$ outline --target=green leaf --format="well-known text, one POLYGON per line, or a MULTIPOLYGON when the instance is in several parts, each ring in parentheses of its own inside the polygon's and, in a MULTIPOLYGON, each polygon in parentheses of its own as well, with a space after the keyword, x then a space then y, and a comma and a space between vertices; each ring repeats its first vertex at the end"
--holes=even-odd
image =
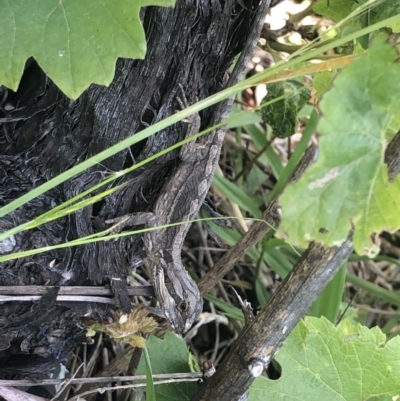
POLYGON ((322 115, 317 131, 321 134, 319 160, 308 169, 299 181, 287 187, 280 199, 282 210, 282 221, 279 231, 281 237, 287 236, 291 244, 305 247, 310 240, 317 240, 329 246, 338 245, 345 240, 352 226, 355 226, 354 245, 357 253, 375 256, 379 249, 373 242, 373 234, 383 231, 396 231, 400 226, 400 179, 396 178, 391 184, 388 180, 387 168, 383 161, 386 144, 385 134, 391 120, 400 112, 400 66, 396 49, 387 42, 385 35, 379 35, 372 41, 370 49, 360 58, 340 73, 334 82, 332 90, 325 94, 320 104, 322 115))
POLYGON ((341 302, 340 306, 339 307, 339 317, 342 321, 345 318, 351 322, 352 324, 361 323, 359 319, 359 310, 351 306, 349 306, 349 302, 341 302))
MULTIPOLYGON (((389 17, 400 13, 400 0, 385 0, 384 2, 371 10, 370 15, 370 23, 372 24, 377 22, 382 21, 389 17)), ((389 27, 392 28, 393 32, 400 32, 400 22, 396 22, 398 23, 389 24, 389 27)))
POLYGON ((320 100, 323 94, 327 92, 329 89, 332 83, 333 78, 336 74, 336 70, 334 71, 325 71, 315 74, 314 78, 313 79, 313 86, 316 92, 315 96, 320 100))
POLYGON ((67 96, 75 99, 92 83, 109 85, 113 79, 117 57, 136 58, 144 58, 146 50, 145 36, 139 17, 140 8, 151 5, 170 6, 174 4, 174 0, 100 0, 71 0, 62 2, 55 0, 32 0, 27 1, 11 0, 0 2, 0 35, 2 39, 0 46, 0 84, 17 91, 26 60, 33 56, 44 71, 67 96))
MULTIPOLYGON (((185 341, 173 333, 167 332, 163 340, 151 335, 146 342, 146 348, 147 348, 152 369, 152 374, 173 373, 185 373, 190 371, 188 360, 187 347, 185 341)), ((166 385, 155 385, 155 395, 158 400, 167 401, 189 401, 196 388, 196 383, 173 383, 166 385)), ((144 374, 146 368, 144 358, 142 358, 139 364, 138 371, 138 375, 144 374)))
POLYGON ((263 199, 262 194, 260 194, 260 190, 265 182, 269 177, 263 170, 254 163, 254 164, 248 173, 245 180, 242 181, 244 182, 240 185, 240 181, 236 181, 237 185, 238 185, 256 201, 258 202, 260 200, 262 203, 263 199))
POLYGON ((351 12, 355 8, 356 4, 353 0, 322 0, 318 2, 313 6, 313 11, 325 17, 330 19, 334 22, 338 22, 347 17, 351 12))
POLYGON ((201 372, 201 370, 197 359, 188 349, 187 352, 188 363, 190 371, 191 372, 201 372))
POLYGON ((347 319, 343 321, 336 327, 324 318, 313 318, 309 317, 299 323, 284 344, 276 358, 282 369, 282 376, 277 380, 270 380, 262 376, 256 379, 250 389, 249 401, 279 400, 314 401, 326 400, 333 401, 355 401, 366 400, 376 396, 381 400, 396 400, 400 393, 400 337, 395 337, 386 343, 386 337, 379 328, 369 329, 359 324, 353 325, 347 319))
POLYGON ((275 82, 267 85, 268 93, 261 102, 264 103, 277 99, 276 101, 262 108, 262 120, 270 125, 274 134, 281 138, 289 137, 295 133, 298 123, 297 115, 299 110, 305 105, 311 94, 308 88, 298 81, 294 80, 289 80, 282 82, 275 82))
MULTIPOLYGON (((313 5, 313 11, 321 15, 326 18, 331 19, 335 24, 335 30, 343 37, 359 30, 363 27, 362 23, 363 13, 368 7, 359 6, 369 0, 322 0, 313 5), (358 12, 354 11, 358 8, 358 12)), ((352 53, 352 49, 354 45, 353 40, 337 47, 338 53, 350 54, 352 53)), ((322 34, 322 36, 327 35, 327 37, 331 37, 333 31, 329 30, 327 32, 322 34)))

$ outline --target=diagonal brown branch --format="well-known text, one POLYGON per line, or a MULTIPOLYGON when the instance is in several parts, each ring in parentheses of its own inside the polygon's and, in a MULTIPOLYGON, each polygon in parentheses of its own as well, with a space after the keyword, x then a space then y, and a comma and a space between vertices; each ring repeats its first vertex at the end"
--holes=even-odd
MULTIPOLYGON (((255 222, 237 243, 224 254, 224 255, 204 277, 200 280, 199 285, 200 292, 203 294, 210 290, 224 277, 252 246, 258 243, 269 230, 271 226, 276 227, 279 222, 279 218, 277 197, 267 207, 263 214, 263 220, 266 222, 255 222)), ((316 148, 314 145, 310 145, 295 171, 289 182, 297 180, 313 161, 316 148)))

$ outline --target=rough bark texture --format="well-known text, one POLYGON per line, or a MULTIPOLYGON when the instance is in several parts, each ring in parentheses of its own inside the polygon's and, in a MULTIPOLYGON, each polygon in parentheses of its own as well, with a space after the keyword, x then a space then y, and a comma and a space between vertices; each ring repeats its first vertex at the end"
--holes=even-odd
MULTIPOLYGON (((269 1, 243 0, 218 0, 198 1, 180 0, 174 9, 150 7, 142 11, 142 19, 146 32, 148 50, 145 61, 118 60, 114 82, 107 88, 93 85, 76 101, 68 100, 41 71, 33 60, 29 60, 17 94, 0 87, 0 207, 67 169, 169 115, 179 108, 176 98, 179 84, 183 85, 190 104, 218 91, 224 86, 224 76, 233 59, 244 47, 258 20, 258 11, 268 9, 269 1)), ((37 303, 5 303, 0 308, 0 377, 42 375, 70 354, 83 332, 79 327, 79 320, 84 310, 57 302, 57 292, 54 288, 37 303)), ((137 236, 114 242, 99 242, 85 246, 48 252, 32 257, 2 263, 0 267, 0 286, 21 285, 95 285, 109 283, 122 309, 130 310, 130 299, 126 287, 126 277, 131 267, 132 257, 140 250, 141 240, 137 236)), ((121 180, 133 180, 132 184, 102 201, 71 216, 19 234, 10 240, 0 243, 0 254, 52 245, 95 233, 105 228, 105 219, 151 208, 164 182, 179 162, 178 153, 172 152, 121 180)), ((159 151, 182 139, 186 130, 185 123, 179 123, 124 152, 120 153, 0 219, 0 231, 4 231, 33 218, 90 187, 111 172, 118 171, 159 151)), ((202 129, 221 118, 221 106, 205 110, 201 115, 202 129)))

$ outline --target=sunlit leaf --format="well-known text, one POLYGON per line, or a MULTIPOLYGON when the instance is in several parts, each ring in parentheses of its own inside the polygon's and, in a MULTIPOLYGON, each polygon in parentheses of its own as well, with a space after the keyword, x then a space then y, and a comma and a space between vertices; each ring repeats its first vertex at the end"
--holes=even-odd
POLYGON ((284 344, 276 359, 281 364, 282 376, 277 380, 270 380, 264 377, 257 378, 251 387, 249 401, 279 400, 314 401, 326 400, 333 401, 356 401, 373 399, 386 400, 397 400, 400 394, 400 337, 395 337, 386 343, 386 337, 379 328, 369 329, 359 324, 352 325, 346 318, 336 327, 324 318, 319 319, 309 317, 299 323, 284 344))
MULTIPOLYGON (((184 340, 173 333, 167 332, 163 340, 151 335, 147 341, 146 346, 151 364, 153 375, 158 374, 185 373, 190 371, 188 359, 188 353, 186 344, 184 340)), ((190 383, 173 383, 166 385, 155 385, 155 395, 158 401, 189 401, 195 390, 197 385, 189 382, 190 383)), ((144 374, 145 370, 145 362, 142 357, 139 365, 138 374, 144 374)))
POLYGON ((139 17, 140 8, 151 5, 170 6, 174 4, 174 0, 118 0, 71 0, 67 1, 49 0, 31 0, 27 1, 13 0, 0 0, 0 84, 16 90, 19 84, 26 60, 33 56, 44 71, 68 97, 76 98, 92 83, 109 85, 113 79, 117 57, 136 58, 144 58, 146 50, 145 36, 139 17))
POLYGON ((389 184, 387 168, 383 161, 386 144, 386 132, 392 121, 400 112, 400 65, 396 49, 387 42, 385 35, 380 35, 375 38, 368 52, 340 73, 334 81, 332 90, 325 94, 320 104, 322 115, 317 131, 321 135, 318 161, 306 171, 299 181, 287 187, 279 202, 282 207, 282 223, 279 230, 279 236, 288 237, 290 244, 306 247, 308 241, 316 240, 331 246, 341 244, 347 236, 352 226, 355 228, 354 245, 357 253, 375 256, 379 249, 374 240, 374 234, 383 230, 394 231, 400 228, 400 179, 397 178, 389 184))

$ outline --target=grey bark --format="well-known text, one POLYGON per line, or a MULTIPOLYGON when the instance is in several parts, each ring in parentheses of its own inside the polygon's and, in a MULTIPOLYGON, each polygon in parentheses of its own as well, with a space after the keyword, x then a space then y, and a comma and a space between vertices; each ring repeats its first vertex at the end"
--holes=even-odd
MULTIPOLYGON (((230 81, 234 83, 239 78, 262 25, 262 19, 270 5, 270 1, 242 0, 179 0, 174 8, 147 7, 141 14, 146 33, 148 51, 145 60, 118 60, 114 80, 108 88, 93 85, 76 101, 68 100, 41 71, 33 59, 28 61, 19 90, 15 93, 1 87, 0 98, 0 207, 76 164, 175 112, 179 108, 176 99, 179 84, 183 85, 190 104, 219 91, 224 85, 224 76, 234 57, 245 48, 244 54, 230 81)), ((57 290, 51 290, 37 303, 6 303, 0 310, 0 378, 16 375, 39 376, 68 356, 83 333, 78 326, 83 310, 57 303, 57 290)), ((133 237, 116 242, 102 242, 69 249, 52 251, 31 257, 2 263, 0 267, 0 286, 52 285, 88 285, 109 284, 121 309, 129 310, 130 302, 126 281, 133 257, 140 251, 141 238, 133 237), (62 272, 69 272, 70 278, 66 279, 62 272), (52 268, 55 259, 56 269, 52 268)), ((105 228, 105 219, 151 208, 164 182, 179 161, 177 152, 172 152, 116 183, 132 180, 132 184, 104 200, 73 215, 20 234, 0 248, 0 252, 7 253, 56 244, 95 233, 105 228)), ((0 220, 1 232, 33 218, 90 187, 111 172, 118 171, 183 139, 187 127, 182 122, 119 154, 28 203, 0 220)), ((229 102, 201 112, 202 129, 221 120, 221 116, 229 110, 229 102)), ((97 311, 99 317, 107 316, 108 310, 97 311)))

